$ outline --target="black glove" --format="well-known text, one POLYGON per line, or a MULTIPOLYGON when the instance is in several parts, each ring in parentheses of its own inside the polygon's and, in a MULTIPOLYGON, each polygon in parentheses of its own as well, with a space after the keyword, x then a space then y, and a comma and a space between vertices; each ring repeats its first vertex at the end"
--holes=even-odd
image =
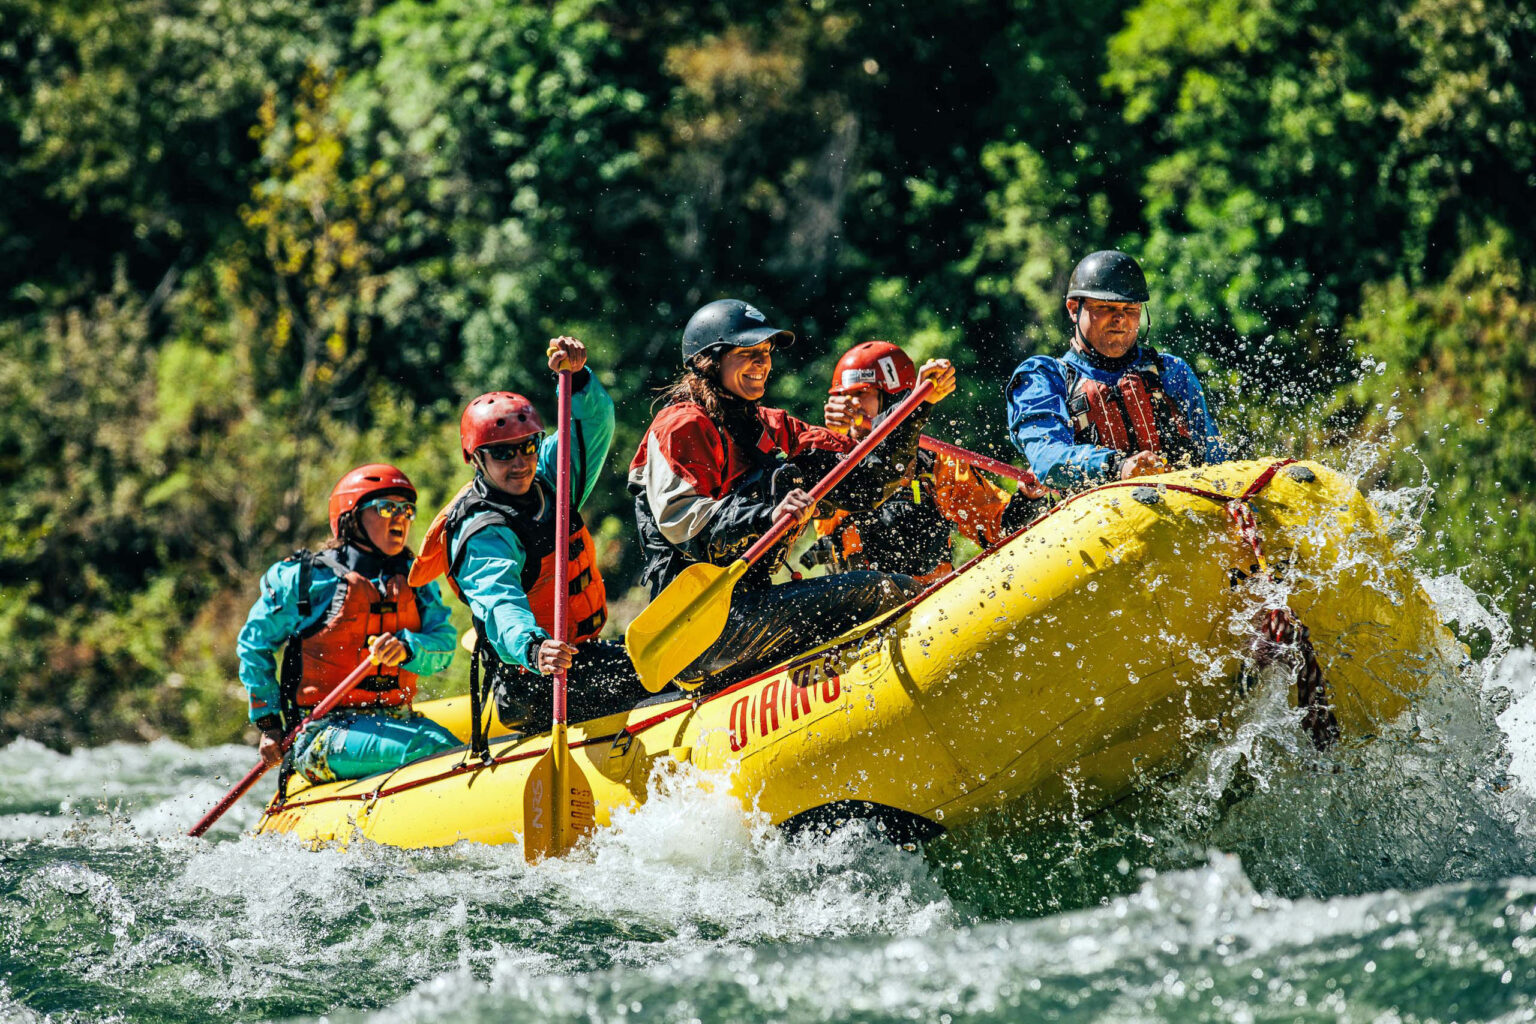
POLYGON ((1012 496, 1000 519, 1000 525, 1004 536, 1011 535, 1026 526, 1046 511, 1050 503, 1049 497, 1030 498, 1022 491, 1016 491, 1012 496))

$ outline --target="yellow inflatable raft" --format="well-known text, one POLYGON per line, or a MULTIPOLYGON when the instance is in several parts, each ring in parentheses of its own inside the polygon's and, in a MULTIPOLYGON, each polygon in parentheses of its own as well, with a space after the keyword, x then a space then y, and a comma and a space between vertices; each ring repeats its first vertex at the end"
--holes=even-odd
MULTIPOLYGON (((1271 460, 1229 464, 1108 485, 1077 496, 900 608, 773 670, 701 699, 677 698, 571 727, 572 757, 593 788, 599 826, 617 809, 644 801, 654 767, 668 759, 730 773, 735 793, 782 824, 851 816, 874 817, 900 837, 918 838, 1008 805, 1047 811, 1067 804, 1084 813, 1106 806, 1147 780, 1175 771, 1245 698, 1238 677, 1249 647, 1254 613, 1276 593, 1309 628, 1345 744, 1368 736, 1407 707, 1414 694, 1463 655, 1385 536, 1376 513, 1349 480, 1317 464, 1271 460)), ((548 736, 517 737, 492 739, 488 761, 453 751, 374 778, 309 787, 296 779, 285 801, 270 805, 257 831, 292 833, 319 842, 361 837, 400 847, 440 847, 464 839, 499 844, 519 839, 527 772, 548 746, 548 736)), ((419 706, 467 740, 467 701, 460 697, 419 706)))

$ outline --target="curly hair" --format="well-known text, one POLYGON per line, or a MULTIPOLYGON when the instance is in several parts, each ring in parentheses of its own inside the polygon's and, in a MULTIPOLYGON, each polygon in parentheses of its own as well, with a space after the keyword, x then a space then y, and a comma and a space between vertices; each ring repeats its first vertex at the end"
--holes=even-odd
POLYGON ((718 429, 740 439, 755 441, 762 429, 758 414, 758 403, 732 394, 720 382, 720 371, 723 364, 723 352, 708 351, 692 357, 679 379, 662 389, 652 408, 688 402, 700 406, 718 429))

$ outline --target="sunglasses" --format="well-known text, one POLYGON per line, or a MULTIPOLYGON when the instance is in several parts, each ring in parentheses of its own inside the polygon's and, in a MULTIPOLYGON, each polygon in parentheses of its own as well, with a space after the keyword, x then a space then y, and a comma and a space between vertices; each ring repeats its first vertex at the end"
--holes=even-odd
POLYGON ((481 447, 478 451, 493 461, 500 462, 508 461, 518 456, 530 456, 538 453, 543 436, 541 432, 520 440, 501 444, 494 444, 481 447))
POLYGON ((374 509, 380 515, 386 518, 404 517, 408 519, 415 519, 417 511, 416 505, 413 501, 381 498, 365 502, 360 508, 365 509, 374 509))

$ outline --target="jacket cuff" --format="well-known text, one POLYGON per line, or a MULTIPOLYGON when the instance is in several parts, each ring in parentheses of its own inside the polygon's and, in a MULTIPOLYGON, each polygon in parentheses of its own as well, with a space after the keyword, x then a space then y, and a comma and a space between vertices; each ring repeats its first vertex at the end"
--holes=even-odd
POLYGON ((537 627, 523 630, 514 638, 509 651, 513 664, 529 671, 536 672, 536 662, 532 653, 536 645, 549 638, 549 634, 537 627))
POLYGON ((411 667, 411 663, 415 658, 417 654, 417 647, 407 631, 402 630, 396 633, 396 637, 406 649, 406 658, 400 663, 400 667, 405 669, 414 671, 411 667))

